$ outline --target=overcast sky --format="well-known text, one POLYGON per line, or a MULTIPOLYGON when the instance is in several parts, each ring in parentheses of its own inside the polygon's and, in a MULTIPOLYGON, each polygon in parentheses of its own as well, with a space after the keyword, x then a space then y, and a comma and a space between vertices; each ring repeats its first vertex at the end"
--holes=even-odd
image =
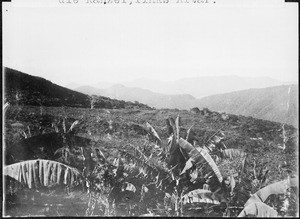
POLYGON ((75 8, 3 8, 3 40, 4 66, 12 68, 34 75, 40 76, 60 85, 65 85, 73 82, 80 84, 92 84, 102 81, 122 82, 144 77, 163 80, 173 80, 185 77, 192 77, 212 75, 235 75, 251 77, 265 76, 284 81, 297 81, 298 73, 298 9, 297 4, 288 3, 270 7, 222 7, 218 6, 208 7, 142 7, 102 8, 98 7, 90 8, 79 7, 75 8))

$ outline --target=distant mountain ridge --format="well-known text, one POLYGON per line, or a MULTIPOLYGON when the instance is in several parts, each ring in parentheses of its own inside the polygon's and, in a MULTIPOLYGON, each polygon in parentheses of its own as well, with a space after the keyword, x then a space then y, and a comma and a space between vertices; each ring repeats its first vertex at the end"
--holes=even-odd
POLYGON ((295 122, 297 120, 298 110, 298 94, 297 85, 285 85, 255 89, 250 89, 221 94, 213 95, 198 99, 189 94, 177 95, 171 95, 156 93, 145 89, 134 87, 127 87, 123 85, 117 84, 105 89, 99 89, 89 86, 83 86, 76 89, 78 91, 89 94, 95 94, 128 101, 138 101, 156 108, 171 108, 186 109, 188 110, 194 107, 204 108, 205 107, 215 111, 247 116, 251 116, 256 118, 291 124, 298 126, 295 122))
POLYGON ((152 106, 156 108, 171 108, 186 109, 192 107, 192 103, 196 100, 192 95, 187 94, 173 95, 169 95, 157 93, 150 91, 146 89, 134 87, 127 87, 120 84, 116 84, 106 89, 99 89, 89 86, 82 86, 76 89, 77 91, 91 95, 93 94, 98 95, 105 96, 126 101, 137 101, 143 103, 147 103, 147 105, 152 106))
MULTIPOLYGON (((284 82, 277 80, 273 78, 265 77, 243 77, 232 75, 226 76, 208 76, 194 77, 184 78, 172 81, 172 77, 169 81, 161 81, 156 79, 152 79, 142 78, 134 80, 130 82, 122 82, 121 84, 127 87, 136 87, 146 89, 156 93, 166 94, 171 95, 186 94, 190 94, 196 98, 200 98, 212 95, 225 93, 253 88, 262 88, 282 85, 291 84, 293 83, 289 82, 284 82)), ((109 82, 100 82, 89 86, 94 87, 98 89, 107 89, 117 83, 109 82)), ((69 88, 76 89, 82 85, 75 87, 71 84, 68 84, 69 88)))
POLYGON ((258 89, 251 89, 239 91, 232 92, 224 94, 214 95, 203 98, 197 101, 197 106, 203 107, 207 107, 212 110, 221 112, 225 112, 234 114, 238 115, 251 116, 257 118, 291 124, 297 127, 298 125, 298 85, 292 84, 294 85, 286 85, 270 87, 258 89))
POLYGON ((272 78, 262 77, 253 78, 249 77, 241 77, 233 75, 228 76, 207 76, 188 78, 184 78, 170 82, 164 82, 154 81, 151 83, 145 79, 136 80, 131 83, 123 84, 129 86, 136 86, 151 90, 156 92, 168 94, 172 94, 185 93, 189 94, 197 98, 201 98, 207 96, 224 93, 251 88, 261 88, 279 85, 284 83, 272 78))
POLYGON ((99 89, 88 86, 81 87, 81 91, 74 91, 58 85, 40 77, 33 76, 8 68, 4 68, 4 78, 5 84, 4 88, 5 94, 5 100, 12 104, 18 104, 44 106, 62 106, 91 108, 92 102, 94 108, 102 108, 117 109, 130 108, 151 109, 151 107, 162 108, 167 108, 190 109, 194 107, 202 108, 206 107, 214 111, 247 116, 284 123, 291 124, 298 128, 298 85, 286 85, 276 86, 258 89, 251 89, 209 96, 198 99, 189 94, 172 95, 156 93, 148 90, 136 87, 127 87, 123 85, 114 85, 106 89, 99 89))

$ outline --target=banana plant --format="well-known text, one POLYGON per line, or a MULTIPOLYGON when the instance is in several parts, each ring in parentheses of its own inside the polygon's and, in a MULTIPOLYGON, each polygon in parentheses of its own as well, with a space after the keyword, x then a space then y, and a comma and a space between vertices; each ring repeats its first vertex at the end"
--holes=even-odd
POLYGON ((297 187, 298 185, 298 180, 297 178, 293 178, 289 179, 289 178, 286 180, 280 181, 267 186, 261 189, 251 196, 247 202, 245 203, 245 207, 251 203, 258 202, 265 202, 268 197, 273 194, 277 195, 286 193, 287 189, 291 187, 297 187))
MULTIPOLYGON (((294 187, 298 187, 298 178, 288 178, 288 179, 271 184, 261 189, 252 195, 245 204, 243 209, 240 213, 238 217, 243 217, 251 215, 253 216, 260 217, 273 217, 278 215, 278 212, 265 203, 265 202, 271 194, 272 195, 276 195, 285 194, 287 193, 289 188, 294 187)), ((288 201, 287 196, 285 200, 287 203, 288 201)))
POLYGON ((65 164, 69 164, 68 159, 72 155, 71 151, 75 150, 75 148, 86 148, 91 144, 91 140, 89 139, 78 136, 75 134, 74 130, 76 126, 79 122, 77 120, 71 124, 68 130, 65 128, 66 131, 60 131, 55 123, 53 126, 56 131, 54 132, 29 137, 18 142, 10 145, 6 145, 5 150, 5 164, 7 165, 26 160, 38 159, 45 159, 56 160, 61 157, 60 161, 64 162, 65 164))
POLYGON ((73 167, 51 160, 38 159, 36 160, 32 160, 24 161, 5 166, 4 166, 3 170, 3 174, 12 178, 23 184, 29 188, 29 189, 34 188, 38 188, 42 186, 49 187, 47 186, 61 185, 65 185, 69 187, 75 186, 82 182, 83 179, 82 174, 79 170, 73 167))
POLYGON ((264 217, 262 218, 269 217, 277 217, 278 215, 277 211, 272 208, 264 203, 262 202, 255 202, 248 205, 242 210, 238 216, 239 217, 264 217))

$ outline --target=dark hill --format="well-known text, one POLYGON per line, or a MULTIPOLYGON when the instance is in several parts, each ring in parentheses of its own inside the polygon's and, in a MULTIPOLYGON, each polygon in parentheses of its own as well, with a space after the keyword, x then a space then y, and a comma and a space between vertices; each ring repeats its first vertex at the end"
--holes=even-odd
POLYGON ((8 102, 13 103, 17 102, 21 104, 30 105, 56 106, 65 106, 90 107, 90 101, 88 96, 84 94, 68 89, 52 83, 52 82, 40 77, 32 76, 9 68, 5 68, 4 72, 5 82, 5 96, 8 102))
POLYGON ((140 108, 151 109, 146 105, 136 102, 135 103, 122 101, 100 96, 95 96, 92 98, 88 95, 75 91, 66 88, 55 84, 43 78, 29 75, 16 70, 4 67, 4 77, 5 85, 4 83, 5 97, 6 101, 12 104, 18 104, 38 106, 59 106, 74 107, 91 108, 91 98, 94 102, 94 108, 140 108))

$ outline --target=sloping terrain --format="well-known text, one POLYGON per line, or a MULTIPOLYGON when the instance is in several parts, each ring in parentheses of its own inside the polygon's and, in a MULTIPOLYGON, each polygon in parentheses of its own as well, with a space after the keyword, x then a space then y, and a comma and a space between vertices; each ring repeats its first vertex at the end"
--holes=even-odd
MULTIPOLYGON (((248 117, 229 115, 228 119, 223 119, 220 114, 213 112, 209 115, 196 114, 183 110, 154 110, 112 109, 108 110, 100 109, 89 109, 69 107, 62 108, 58 107, 43 107, 42 113, 40 107, 30 106, 23 106, 17 110, 14 106, 9 106, 6 111, 5 130, 5 138, 6 146, 10 148, 24 146, 24 136, 41 136, 40 134, 51 133, 55 131, 52 124, 58 124, 59 129, 63 129, 64 123, 56 122, 66 117, 69 125, 74 121, 80 121, 75 130, 76 135, 95 142, 89 147, 97 148, 103 152, 106 159, 112 163, 122 156, 118 153, 118 149, 122 149, 124 153, 128 153, 131 147, 144 148, 144 153, 151 158, 148 147, 155 147, 142 127, 148 122, 155 128, 162 141, 162 148, 167 148, 168 128, 165 122, 167 118, 179 116, 181 125, 179 133, 186 132, 193 124, 193 136, 197 141, 197 145, 204 145, 216 133, 221 129, 226 137, 224 143, 228 148, 244 150, 248 154, 249 160, 247 165, 250 172, 254 169, 258 172, 260 168, 268 168, 268 173, 264 186, 285 179, 287 173, 280 168, 285 166, 291 177, 297 174, 298 139, 297 130, 291 126, 285 126, 285 134, 283 135, 282 124, 248 117), (286 147, 284 151, 280 148, 285 143, 286 147), (286 142, 283 137, 287 136, 286 142)), ((20 215, 20 211, 32 215, 40 214, 49 216, 60 215, 84 215, 83 209, 88 207, 87 200, 78 200, 79 206, 72 214, 64 204, 57 205, 53 200, 53 195, 41 191, 32 195, 43 195, 45 203, 52 203, 38 207, 36 201, 30 199, 30 203, 34 204, 34 208, 21 204, 22 210, 18 207, 9 209, 9 215, 20 215)), ((238 173, 239 160, 216 161, 223 177, 238 173)), ((32 144, 25 147, 38 148, 33 151, 37 157, 48 158, 44 154, 46 148, 41 147, 44 143, 44 147, 51 147, 51 140, 42 140, 47 142, 39 144, 33 139, 32 144)), ((214 208, 213 212, 208 213, 193 211, 184 215, 220 216, 222 210, 214 208)), ((136 193, 128 193, 128 198, 120 203, 127 203, 129 199, 132 206, 138 202, 137 206, 142 206, 136 193)), ((139 178, 128 178, 129 182, 137 188, 143 187, 139 178)), ((71 161, 72 166, 81 166, 83 161, 79 152, 79 156, 71 161)), ((153 193, 147 202, 155 201, 156 204, 162 200, 158 194, 153 193)), ((118 214, 131 215, 126 211, 120 210, 122 205, 120 205, 118 214)), ((150 175, 149 179, 155 181, 155 176, 150 175)), ((72 138, 68 145, 74 144, 72 138)), ((74 196, 70 192, 69 200, 74 196)), ((97 214, 104 215, 99 210, 97 214)), ((21 199, 26 203, 26 198, 21 199)), ((87 147, 84 142, 82 146, 87 147)), ((58 143, 52 146, 57 147, 58 143)), ((149 184, 148 189, 152 189, 149 184)), ((26 190, 26 194, 31 191, 26 190)), ((143 212, 140 208, 139 212, 143 212)))
POLYGON ((198 101, 197 106, 202 107, 207 107, 212 110, 221 112, 225 112, 238 115, 252 116, 253 117, 268 120, 291 124, 297 127, 298 117, 298 85, 283 85, 281 86, 272 87, 257 89, 252 89, 240 91, 217 95, 210 96, 203 98, 198 101))
POLYGON ((131 108, 135 107, 139 108, 151 108, 143 104, 121 101, 99 96, 93 98, 85 94, 62 87, 42 78, 33 76, 8 68, 4 68, 5 94, 6 101, 12 104, 19 104, 41 106, 57 106, 76 107, 91 108, 91 100, 92 98, 95 103, 96 101, 95 108, 99 107, 110 108, 131 108))
POLYGON ((184 109, 190 109, 193 107, 197 107, 202 108, 206 107, 215 111, 247 116, 251 116, 256 118, 291 124, 297 127, 298 109, 298 90, 297 85, 286 85, 256 89, 242 90, 228 93, 209 96, 199 99, 197 99, 190 95, 169 95, 151 92, 150 90, 134 87, 128 87, 118 84, 106 89, 98 89, 91 86, 83 86, 76 89, 77 91, 91 95, 94 94, 127 101, 139 101, 155 108, 184 109))

